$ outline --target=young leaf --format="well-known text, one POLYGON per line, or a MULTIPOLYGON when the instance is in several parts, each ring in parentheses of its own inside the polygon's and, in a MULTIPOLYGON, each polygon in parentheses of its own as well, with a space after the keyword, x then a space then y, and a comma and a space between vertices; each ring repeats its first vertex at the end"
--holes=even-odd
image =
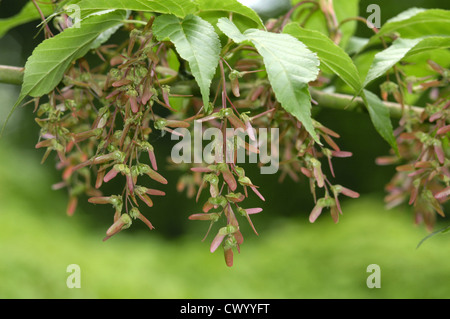
POLYGON ((155 19, 153 26, 153 30, 156 37, 161 41, 167 38, 174 43, 176 49, 180 56, 188 62, 192 73, 199 85, 203 100, 205 110, 209 112, 209 99, 211 82, 219 62, 221 46, 218 36, 215 32, 213 26, 206 21, 197 16, 189 15, 182 20, 172 15, 162 15, 155 19))
POLYGON ((416 15, 421 12, 425 11, 427 10, 423 8, 419 8, 413 7, 402 12, 396 16, 391 18, 386 21, 386 23, 390 23, 397 22, 401 21, 406 20, 416 15))
POLYGON ((284 28, 283 32, 293 36, 302 42, 311 50, 317 54, 320 60, 321 64, 326 66, 338 76, 346 83, 355 90, 357 94, 361 91, 361 82, 358 71, 355 66, 352 60, 344 50, 338 46, 328 37, 317 31, 304 29, 295 23, 291 23, 284 28))
MULTIPOLYGON (((34 4, 30 1, 23 7, 19 13, 14 16, 8 18, 0 19, 0 38, 4 36, 9 30, 15 27, 31 21, 40 19, 40 15, 34 4)), ((44 16, 50 15, 53 11, 53 5, 49 4, 39 3, 39 6, 44 16)))
POLYGON ((126 17, 126 11, 117 11, 105 14, 93 16, 86 19, 81 23, 80 28, 69 28, 54 37, 44 41, 36 47, 26 63, 23 85, 18 99, 9 114, 3 126, 2 133, 7 122, 15 109, 23 100, 27 96, 38 97, 48 93, 57 86, 62 79, 65 71, 73 61, 83 56, 90 50, 91 46, 101 33, 120 24, 122 20, 126 17))
POLYGON ((388 48, 376 54, 364 82, 364 88, 371 82, 383 74, 392 67, 404 57, 408 51, 418 43, 419 43, 420 39, 404 39, 400 38, 395 40, 392 45, 388 48))
POLYGON ((448 36, 450 33, 450 11, 439 9, 431 9, 427 10, 412 8, 391 19, 384 24, 377 34, 372 37, 366 47, 380 42, 380 37, 388 35, 388 34, 397 33, 403 38, 416 38, 433 35, 441 35, 448 36))
POLYGON ((237 43, 241 43, 245 41, 248 41, 248 39, 239 29, 235 24, 228 19, 226 18, 222 18, 218 21, 217 25, 220 30, 231 39, 235 42, 237 43))
POLYGON ((189 14, 193 13, 197 10, 196 6, 192 1, 188 0, 132 0, 122 1, 124 0, 83 0, 78 3, 82 12, 82 16, 84 16, 83 12, 88 12, 92 10, 105 10, 114 9, 129 10, 147 12, 152 12, 168 14, 172 14, 179 17, 184 17, 189 14))
POLYGON ((293 37, 287 34, 272 33, 254 29, 247 30, 242 34, 229 19, 223 18, 218 21, 218 28, 236 42, 250 41, 255 47, 264 60, 269 80, 277 98, 283 108, 298 119, 316 142, 320 143, 314 128, 311 116, 311 98, 309 92, 308 83, 315 80, 319 72, 319 61, 316 54, 310 51, 304 44, 293 37))
POLYGON ((419 43, 412 48, 406 55, 405 57, 409 57, 420 53, 433 50, 446 49, 450 48, 450 36, 429 36, 431 37, 422 38, 419 43))
POLYGON ((374 126, 377 131, 391 146, 398 155, 398 149, 390 117, 390 113, 388 109, 378 97, 378 96, 367 90, 362 90, 361 96, 367 108, 372 122, 374 126))
POLYGON ((248 28, 265 28, 263 23, 261 19, 255 11, 235 0, 197 0, 197 4, 200 12, 205 12, 209 13, 214 12, 221 12, 225 17, 229 15, 230 12, 233 13, 233 19, 236 23, 236 19, 244 20, 248 21, 247 23, 243 21, 242 23, 248 26, 248 28))
POLYGON ((369 39, 367 38, 363 38, 354 36, 349 39, 346 49, 347 54, 352 55, 358 53, 369 41, 369 39))
POLYGON ((377 78, 385 73, 398 62, 404 58, 420 53, 431 50, 450 48, 450 37, 425 37, 427 38, 409 39, 405 39, 399 38, 393 42, 391 46, 375 55, 374 59, 364 82, 364 87, 377 78))

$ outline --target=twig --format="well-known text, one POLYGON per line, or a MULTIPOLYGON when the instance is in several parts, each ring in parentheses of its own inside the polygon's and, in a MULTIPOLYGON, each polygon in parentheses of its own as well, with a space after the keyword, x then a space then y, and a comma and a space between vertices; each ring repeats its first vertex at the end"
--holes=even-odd
POLYGON ((35 1, 36 0, 32 0, 32 2, 36 8, 44 24, 45 29, 47 32, 47 34, 49 37, 53 37, 53 34, 50 29, 48 25, 45 20, 46 20, 44 15, 39 6, 35 1))
MULTIPOLYGON (((365 110, 365 105, 361 98, 350 95, 337 93, 330 93, 310 88, 311 96, 318 104, 321 107, 351 111, 365 110)), ((23 67, 17 67, 0 65, 0 83, 5 83, 18 85, 22 84, 24 69, 23 67)), ((171 88, 171 92, 175 94, 190 95, 194 94, 197 86, 194 80, 189 81, 178 81, 174 83, 171 88)), ((396 118, 402 118, 402 106, 397 103, 383 101, 384 106, 389 109, 391 117, 396 118)), ((404 107, 417 114, 421 114, 424 109, 417 106, 404 107)))
POLYGON ((24 69, 23 67, 19 67, 0 65, 0 83, 4 83, 17 85, 21 85, 23 81, 24 69))

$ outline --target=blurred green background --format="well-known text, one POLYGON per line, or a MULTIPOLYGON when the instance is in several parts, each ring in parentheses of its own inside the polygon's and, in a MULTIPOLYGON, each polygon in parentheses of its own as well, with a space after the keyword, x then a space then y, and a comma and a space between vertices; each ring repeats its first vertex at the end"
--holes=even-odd
MULTIPOLYGON (((420 240, 428 234, 422 226, 413 226, 412 211, 407 207, 386 211, 383 204, 383 188, 394 172, 394 167, 379 167, 374 164, 374 157, 388 153, 388 147, 375 132, 366 114, 329 111, 319 113, 318 120, 342 135, 338 145, 354 154, 351 159, 335 159, 334 164, 338 182, 361 193, 361 199, 343 201, 344 215, 336 226, 327 212, 311 225, 307 217, 314 204, 306 183, 295 183, 287 179, 282 185, 278 184, 278 176, 259 176, 256 169, 249 174, 254 182, 260 185, 266 200, 265 204, 252 199, 250 205, 263 207, 264 211, 252 218, 260 235, 256 236, 244 220, 241 224, 245 240, 232 268, 226 267, 220 248, 213 255, 208 250, 215 229, 204 242, 200 242, 208 225, 201 222, 189 222, 186 217, 201 210, 201 205, 174 190, 179 172, 163 169, 163 174, 171 181, 164 188, 168 196, 155 199, 155 206, 145 212, 157 229, 151 232, 141 223, 135 222, 130 230, 125 231, 105 242, 101 241, 112 220, 112 211, 82 201, 73 218, 65 215, 67 196, 65 191, 51 191, 51 185, 61 180, 51 161, 39 165, 43 151, 33 148, 39 136, 30 105, 16 111, 0 144, 0 298, 318 298, 450 298, 450 235, 435 236, 416 249, 420 240), (371 263, 381 266, 381 289, 370 289, 366 286, 367 268, 371 263), (81 268, 81 289, 68 289, 66 267, 77 263, 81 268)), ((35 23, 29 23, 12 30, 0 40, 0 64, 22 66, 34 47, 42 40, 42 33, 36 36, 35 23)), ((445 6, 442 1, 417 1, 360 1, 360 14, 364 16, 369 3, 378 3, 382 11, 382 22, 412 6, 428 8, 445 6)), ((18 95, 19 87, 0 84, 0 122, 2 122, 18 95)), ((2 0, 0 4, 0 19, 18 12, 26 1, 2 0)), ((156 138, 152 143, 156 146, 160 164, 169 153, 169 140, 156 138)), ((358 24, 358 36, 370 36, 368 29, 358 24)), ((437 228, 447 225, 450 220, 439 218, 437 228)))

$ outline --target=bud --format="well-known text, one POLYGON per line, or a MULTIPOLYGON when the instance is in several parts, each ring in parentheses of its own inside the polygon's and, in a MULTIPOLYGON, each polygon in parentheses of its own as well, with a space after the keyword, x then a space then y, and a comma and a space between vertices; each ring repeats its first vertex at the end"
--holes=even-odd
POLYGON ((97 128, 95 129, 89 130, 87 131, 74 134, 72 134, 72 137, 77 143, 85 140, 92 137, 98 137, 102 134, 103 130, 102 128, 97 128))
POLYGON ((244 239, 242 234, 238 229, 233 235, 234 238, 237 244, 237 245, 241 245, 243 243, 244 239))
POLYGON ((144 164, 139 164, 139 165, 132 167, 134 168, 133 175, 140 175, 145 174, 147 175, 154 180, 158 182, 163 184, 167 184, 168 182, 164 177, 149 167, 148 165, 144 164))
POLYGON ((223 196, 220 195, 215 197, 210 197, 207 201, 214 205, 214 208, 223 207, 227 206, 228 203, 226 198, 223 196))
POLYGON ((170 110, 175 111, 171 106, 170 104, 169 97, 170 91, 170 87, 165 85, 163 85, 162 88, 162 93, 163 99, 165 103, 165 106, 170 109, 170 110))
POLYGON ((221 227, 212 242, 210 248, 210 252, 213 253, 220 245, 227 234, 227 228, 225 227, 221 227))
POLYGON ((227 193, 229 194, 225 195, 226 199, 230 202, 236 203, 241 202, 245 199, 245 196, 241 193, 227 193))
POLYGON ((134 188, 134 192, 148 207, 152 207, 153 205, 153 203, 151 199, 146 193, 146 188, 141 186, 138 186, 134 188))
POLYGON ((256 141, 255 131, 253 127, 252 128, 251 120, 246 114, 242 113, 241 116, 242 120, 243 120, 245 125, 245 129, 249 137, 252 141, 256 141))
POLYGON ((139 110, 139 106, 136 99, 136 96, 130 96, 129 99, 130 106, 133 113, 137 113, 139 110))
POLYGON ((332 191, 338 194, 342 193, 343 194, 346 196, 353 198, 359 198, 360 194, 345 187, 341 185, 335 185, 332 187, 332 191))
POLYGON ((245 125, 241 120, 239 117, 238 117, 233 113, 229 113, 226 117, 230 122, 232 126, 236 129, 241 129, 244 131, 246 130, 246 126, 245 125))
POLYGON ((236 70, 234 70, 229 74, 229 78, 231 82, 231 85, 232 91, 235 96, 236 97, 240 97, 239 80, 243 75, 243 73, 236 70))
POLYGON ((143 215, 140 212, 136 207, 133 207, 130 211, 130 216, 134 219, 139 219, 145 223, 149 228, 151 230, 155 229, 154 228, 154 227, 148 219, 143 215))
POLYGON ((321 205, 319 205, 319 200, 311 212, 309 217, 309 221, 312 223, 316 222, 315 221, 320 215, 324 207, 321 205))
POLYGON ((351 157, 352 155, 352 153, 351 152, 343 151, 332 151, 331 154, 333 157, 337 157, 342 158, 351 157))
POLYGON ((447 186, 446 188, 438 192, 434 195, 435 198, 439 200, 446 200, 446 198, 450 196, 450 186, 447 186))
POLYGON ((107 197, 92 197, 88 199, 88 202, 95 204, 111 204, 111 196, 107 197))
POLYGON ((74 213, 76 209, 78 201, 78 198, 75 196, 71 196, 69 199, 67 207, 67 215, 72 216, 74 213))
POLYGON ((95 204, 112 204, 116 211, 121 212, 123 203, 122 201, 122 197, 117 195, 111 195, 113 196, 104 197, 100 196, 88 198, 88 202, 95 204))
POLYGON ((159 190, 153 189, 146 189, 146 191, 145 192, 150 195, 155 196, 164 196, 166 195, 165 192, 159 190))
POLYGON ((213 208, 214 208, 214 206, 208 199, 208 202, 207 200, 203 206, 203 212, 206 213, 213 208))
POLYGON ((256 186, 250 186, 250 187, 255 194, 263 201, 265 201, 265 199, 262 195, 257 189, 256 186))
POLYGON ((443 135, 449 132, 450 132, 450 125, 445 125, 447 126, 444 126, 438 129, 436 133, 438 135, 443 135))
POLYGON ((218 163, 217 169, 221 172, 223 177, 225 181, 228 185, 232 191, 235 191, 237 187, 237 183, 234 177, 232 172, 229 169, 227 164, 223 163, 219 164, 218 163))
POLYGON ((132 221, 131 217, 127 214, 122 214, 118 220, 107 230, 106 234, 107 236, 102 240, 105 241, 122 230, 130 227, 132 223, 132 221))
POLYGON ((191 171, 201 173, 208 173, 216 171, 216 165, 210 165, 207 167, 193 167, 192 166, 191 171))
POLYGON ((188 217, 189 220, 195 220, 210 221, 217 222, 220 216, 220 215, 216 213, 211 213, 207 214, 193 214, 188 217))
POLYGON ((436 140, 435 141, 433 144, 433 146, 436 156, 441 164, 444 164, 445 160, 445 155, 442 147, 442 143, 440 141, 436 140))
POLYGON ((224 249, 224 255, 226 263, 226 264, 228 267, 232 267, 233 265, 233 252, 231 248, 228 248, 224 249))
POLYGON ((335 203, 334 199, 327 197, 323 197, 325 198, 320 198, 317 202, 315 206, 311 212, 309 217, 309 221, 312 223, 316 222, 315 221, 320 215, 324 207, 331 207, 335 205, 335 203))
POLYGON ((96 180, 95 187, 96 189, 100 188, 103 182, 103 179, 105 175, 105 169, 102 168, 98 170, 96 180))
POLYGON ((190 124, 188 122, 176 120, 166 120, 166 126, 177 128, 189 128, 190 126, 190 124))
POLYGON ((125 154, 117 150, 111 153, 95 157, 92 161, 93 164, 102 164, 110 161, 114 161, 120 163, 122 163, 123 162, 125 158, 125 154))
POLYGON ((105 183, 108 182, 115 177, 116 177, 119 172, 119 165, 117 164, 104 176, 103 180, 105 183))
POLYGON ((324 177, 321 168, 321 163, 316 159, 311 157, 310 162, 313 168, 313 173, 314 177, 316 180, 318 187, 322 188, 324 185, 324 177))
POLYGON ((113 87, 119 87, 127 85, 132 83, 132 81, 126 78, 124 78, 122 79, 117 81, 113 83, 112 84, 113 87))
POLYGON ((147 142, 143 142, 139 144, 140 146, 140 150, 148 152, 149 158, 152 166, 154 170, 157 170, 157 164, 153 146, 149 143, 147 142))

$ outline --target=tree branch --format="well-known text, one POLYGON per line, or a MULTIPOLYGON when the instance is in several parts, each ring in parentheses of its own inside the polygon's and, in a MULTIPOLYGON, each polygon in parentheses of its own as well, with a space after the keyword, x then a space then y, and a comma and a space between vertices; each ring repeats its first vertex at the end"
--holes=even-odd
MULTIPOLYGON (((321 107, 352 111, 364 111, 366 108, 360 96, 355 98, 351 95, 342 94, 336 93, 330 93, 310 88, 311 96, 321 107)), ((18 85, 22 85, 24 69, 23 67, 17 67, 0 65, 0 83, 5 83, 18 85)), ((193 93, 192 92, 196 86, 195 81, 182 81, 175 83, 170 92, 177 94, 184 94, 188 95, 193 93)), ((390 102, 382 102, 389 109, 391 117, 396 118, 401 118, 403 112, 401 104, 390 102)), ((408 108, 413 112, 419 114, 423 111, 422 107, 412 106, 408 108)))
MULTIPOLYGON (((360 97, 354 97, 350 95, 335 93, 330 93, 313 89, 310 89, 311 96, 321 107, 344 110, 355 111, 361 110, 362 111, 366 110, 366 107, 363 101, 360 97)), ((402 106, 397 103, 383 101, 384 106, 389 110, 392 118, 401 118, 403 114, 402 106)), ((411 111, 419 115, 423 112, 423 108, 416 106, 405 106, 406 109, 411 111)))
POLYGON ((16 67, 10 66, 0 65, 0 83, 5 83, 10 84, 21 85, 23 80, 24 68, 22 67, 16 67))

